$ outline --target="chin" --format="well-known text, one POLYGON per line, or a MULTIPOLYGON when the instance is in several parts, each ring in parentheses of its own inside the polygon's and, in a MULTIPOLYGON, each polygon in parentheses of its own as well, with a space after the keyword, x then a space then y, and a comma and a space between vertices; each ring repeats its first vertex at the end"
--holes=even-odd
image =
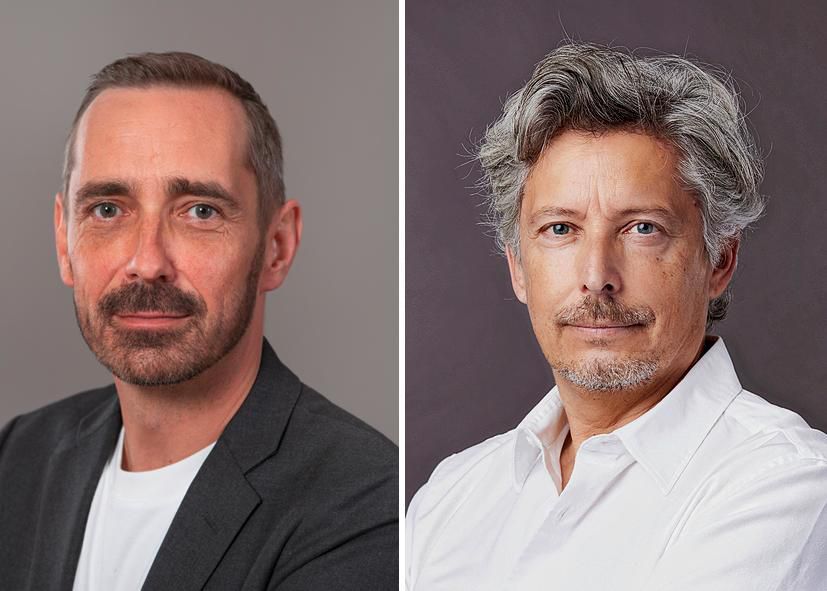
POLYGON ((561 365, 555 368, 556 373, 573 384, 588 391, 619 391, 633 389, 646 385, 653 380, 659 369, 659 365, 656 359, 650 358, 626 358, 610 357, 585 360, 569 365, 561 365))

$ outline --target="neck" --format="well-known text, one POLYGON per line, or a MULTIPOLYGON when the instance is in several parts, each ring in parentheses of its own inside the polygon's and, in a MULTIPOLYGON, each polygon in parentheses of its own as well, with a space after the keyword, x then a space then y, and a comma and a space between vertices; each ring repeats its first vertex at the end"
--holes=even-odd
POLYGON ((704 352, 706 344, 713 341, 702 341, 695 349, 694 355, 688 363, 679 364, 675 370, 666 372, 640 388, 615 391, 597 391, 584 389, 555 374, 559 394, 564 407, 569 428, 569 433, 561 451, 561 464, 564 486, 570 476, 577 451, 583 442, 594 435, 610 433, 642 416, 656 405, 679 383, 704 352))
POLYGON ((257 376, 261 359, 263 332, 262 325, 254 320, 243 337, 232 350, 214 365, 189 381, 175 385, 147 387, 138 386, 115 379, 124 426, 124 452, 122 463, 124 469, 132 471, 152 470, 180 461, 215 441, 246 398, 257 376))

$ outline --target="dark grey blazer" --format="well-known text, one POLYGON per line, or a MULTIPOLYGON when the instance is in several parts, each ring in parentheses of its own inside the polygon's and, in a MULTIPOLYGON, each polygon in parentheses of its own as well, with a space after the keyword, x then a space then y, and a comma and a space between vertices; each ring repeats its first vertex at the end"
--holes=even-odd
MULTIPOLYGON (((142 589, 183 591, 193 589, 360 590, 396 589, 398 582, 398 450, 391 442, 302 383, 279 360, 265 340, 260 371, 248 397, 227 426, 189 488, 173 520, 142 589)), ((71 590, 91 501, 105 462, 114 448, 122 420, 114 385, 100 389, 84 392, 13 420, 0 433, 0 590, 71 590)))

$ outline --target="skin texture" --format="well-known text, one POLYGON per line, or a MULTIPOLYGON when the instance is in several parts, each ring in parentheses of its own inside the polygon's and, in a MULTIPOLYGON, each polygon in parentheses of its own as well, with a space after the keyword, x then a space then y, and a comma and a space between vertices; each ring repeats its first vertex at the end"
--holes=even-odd
POLYGON ((695 199, 676 182, 676 157, 666 144, 647 135, 622 131, 596 134, 566 131, 551 141, 531 171, 524 190, 520 221, 520 255, 507 251, 513 287, 518 299, 527 305, 535 335, 552 369, 571 429, 560 458, 564 485, 568 482, 579 445, 592 435, 611 432, 645 413, 662 399, 681 379, 702 353, 708 302, 724 291, 736 267, 738 241, 730 242, 718 267, 713 267, 703 245, 701 212, 695 199), (635 378, 620 386, 612 377, 619 370, 627 370, 635 378), (630 371, 646 365, 647 371, 630 371))
POLYGON ((246 118, 240 102, 224 90, 154 87, 139 89, 107 89, 94 100, 80 122, 75 148, 76 160, 67 195, 56 195, 54 217, 58 261, 63 282, 73 288, 78 324, 93 353, 114 373, 125 429, 124 468, 148 471, 181 460, 215 440, 243 401, 256 376, 260 360, 266 292, 279 287, 285 279, 299 243, 302 228, 299 205, 289 200, 275 212, 263 235, 258 220, 258 200, 255 177, 247 162, 246 118), (203 193, 196 183, 220 188, 233 203, 203 193))

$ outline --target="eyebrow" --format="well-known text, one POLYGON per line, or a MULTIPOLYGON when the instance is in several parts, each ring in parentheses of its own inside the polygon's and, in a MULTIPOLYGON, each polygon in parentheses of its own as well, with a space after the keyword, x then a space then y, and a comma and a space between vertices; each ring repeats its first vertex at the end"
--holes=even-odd
MULTIPOLYGON (((617 212, 615 217, 626 217, 644 215, 654 215, 663 218, 668 222, 677 223, 680 221, 680 217, 673 212, 665 208, 659 207, 653 207, 649 208, 643 207, 641 208, 627 208, 617 212)), ((548 206, 542 208, 531 214, 529 221, 529 225, 533 225, 542 218, 551 217, 560 217, 580 219, 584 217, 582 212, 566 208, 554 206, 548 206)))
POLYGON ((182 177, 174 177, 167 182, 167 192, 172 197, 176 197, 184 195, 190 195, 198 197, 207 197, 223 202, 228 208, 239 211, 240 207, 239 201, 225 188, 220 183, 212 181, 195 181, 182 177))
POLYGON ((123 180, 115 179, 117 180, 93 181, 87 182, 77 191, 74 206, 75 211, 80 211, 86 202, 103 197, 111 197, 123 195, 129 195, 135 192, 132 184, 123 180))
MULTIPOLYGON (((231 210, 237 211, 241 208, 239 202, 232 194, 218 182, 210 181, 196 181, 181 177, 173 177, 167 181, 167 186, 166 190, 169 197, 178 197, 184 195, 188 195, 211 198, 221 202, 231 210)), ((134 183, 121 179, 111 179, 107 180, 86 182, 77 192, 74 207, 77 212, 82 210, 85 203, 99 198, 134 195, 137 191, 134 183)))
POLYGON ((571 209, 554 206, 546 206, 532 213, 529 218, 529 225, 535 224, 539 219, 549 217, 583 218, 582 213, 571 209))
POLYGON ((678 215, 668 209, 660 207, 653 207, 649 208, 628 208, 618 212, 618 217, 626 217, 644 215, 651 215, 658 216, 664 219, 668 222, 674 223, 678 223, 682 220, 678 215))

